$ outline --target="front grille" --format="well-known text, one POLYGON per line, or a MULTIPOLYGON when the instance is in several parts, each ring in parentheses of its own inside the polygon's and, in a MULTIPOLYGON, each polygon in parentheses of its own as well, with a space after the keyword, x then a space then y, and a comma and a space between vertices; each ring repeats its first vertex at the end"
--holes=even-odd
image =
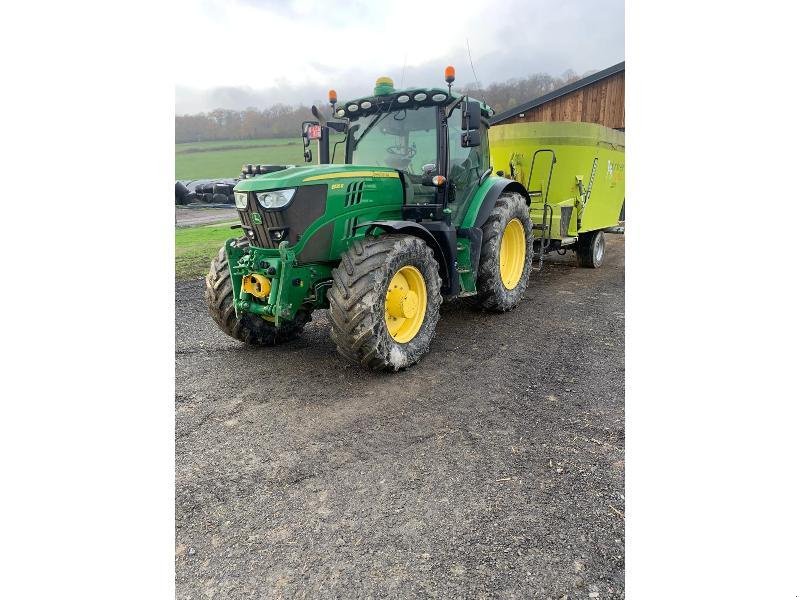
POLYGON ((277 249, 278 245, 283 241, 288 241, 290 245, 296 244, 302 234, 311 224, 325 213, 327 185, 321 185, 303 186, 298 188, 289 205, 281 209, 275 210, 266 210, 258 203, 255 192, 249 192, 247 209, 239 209, 239 216, 246 233, 253 232, 248 237, 255 245, 265 248, 277 249), (253 218, 254 213, 258 218, 253 218))

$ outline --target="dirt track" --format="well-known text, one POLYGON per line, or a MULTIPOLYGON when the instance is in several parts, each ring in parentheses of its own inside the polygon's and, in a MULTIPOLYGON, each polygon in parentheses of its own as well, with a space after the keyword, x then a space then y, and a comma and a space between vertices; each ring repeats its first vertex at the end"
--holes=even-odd
POLYGON ((175 221, 176 227, 185 227, 217 223, 238 221, 238 214, 235 208, 231 207, 221 208, 190 208, 179 206, 175 206, 175 221))
POLYGON ((317 312, 301 338, 276 349, 248 349, 218 331, 204 309, 201 280, 176 283, 176 598, 483 598, 624 598, 624 238, 608 235, 606 264, 599 270, 577 269, 572 256, 549 256, 543 273, 533 274, 525 301, 514 311, 500 315, 474 312, 460 302, 445 304, 430 354, 418 365, 396 375, 373 374, 341 360, 328 338, 325 312, 317 312))

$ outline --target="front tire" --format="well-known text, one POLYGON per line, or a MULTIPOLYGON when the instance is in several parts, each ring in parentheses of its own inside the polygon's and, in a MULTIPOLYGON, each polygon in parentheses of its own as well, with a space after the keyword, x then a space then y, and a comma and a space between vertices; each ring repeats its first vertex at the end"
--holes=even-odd
POLYGON ((441 282, 436 261, 431 250, 423 240, 409 235, 385 235, 355 241, 343 256, 339 267, 332 271, 333 284, 328 291, 331 337, 341 355, 370 369, 396 371, 417 363, 428 351, 438 322, 441 302, 441 282))
POLYGON ((243 313, 237 318, 235 311, 231 276, 224 247, 212 261, 209 272, 206 278, 205 298, 210 314, 221 330, 229 336, 248 345, 257 346, 273 346, 297 337, 311 317, 310 312, 298 311, 294 319, 277 327, 260 316, 249 313, 243 313))
POLYGON ((577 260, 580 267, 589 268, 599 268, 603 263, 605 256, 605 237, 603 231, 599 230, 579 235, 576 251, 577 260))
POLYGON ((483 227, 483 238, 477 284, 477 302, 482 308, 499 312, 505 312, 517 306, 523 297, 528 284, 531 269, 533 238, 529 208, 521 194, 512 192, 501 194, 483 227))

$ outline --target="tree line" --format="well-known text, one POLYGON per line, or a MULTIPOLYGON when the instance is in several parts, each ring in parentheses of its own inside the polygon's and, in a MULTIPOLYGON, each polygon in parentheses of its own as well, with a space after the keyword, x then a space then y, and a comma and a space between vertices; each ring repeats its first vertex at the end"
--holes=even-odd
MULTIPOLYGON (((473 83, 464 87, 463 92, 483 100, 498 113, 502 112, 551 92, 581 78, 573 70, 568 70, 560 77, 555 77, 542 73, 529 75, 525 78, 514 78, 501 82, 493 83, 487 86, 480 86, 473 83)), ((582 76, 588 76, 592 72, 588 72, 582 76)))
POLYGON ((237 140, 292 137, 299 135, 301 121, 311 119, 310 107, 301 105, 291 106, 283 104, 277 104, 262 110, 252 107, 242 110, 216 109, 210 112, 191 115, 176 116, 175 127, 176 143, 189 142, 223 140, 237 140))
MULTIPOLYGON (((224 140, 238 140, 293 137, 299 135, 300 122, 311 118, 309 106, 276 104, 262 110, 252 107, 242 110, 217 109, 210 112, 191 115, 176 115, 175 129, 176 143, 224 140)), ((498 113, 548 93, 580 78, 576 73, 569 69, 560 78, 541 73, 522 78, 514 78, 484 86, 469 84, 463 88, 463 92, 484 100, 498 113)))

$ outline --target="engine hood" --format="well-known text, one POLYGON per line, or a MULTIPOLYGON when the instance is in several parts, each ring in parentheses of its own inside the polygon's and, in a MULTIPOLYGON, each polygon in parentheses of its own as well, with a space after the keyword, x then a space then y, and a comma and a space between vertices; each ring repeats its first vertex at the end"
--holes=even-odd
POLYGON ((399 178, 399 171, 387 167, 354 165, 333 164, 329 165, 313 165, 293 167, 272 173, 265 174, 242 180, 235 186, 234 191, 246 192, 253 191, 260 191, 326 183, 332 180, 354 178, 399 178))

